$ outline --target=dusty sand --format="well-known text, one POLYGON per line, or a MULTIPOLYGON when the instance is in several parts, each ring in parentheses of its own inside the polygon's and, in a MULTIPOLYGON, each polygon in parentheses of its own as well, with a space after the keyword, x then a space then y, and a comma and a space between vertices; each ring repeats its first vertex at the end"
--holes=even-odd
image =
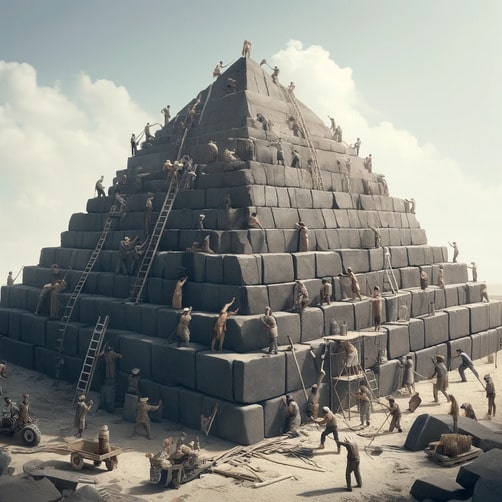
MULTIPOLYGON (((364 485, 350 493, 345 490, 345 449, 341 455, 336 455, 336 445, 332 439, 328 439, 325 450, 315 450, 313 459, 325 472, 305 471, 307 464, 280 454, 271 454, 270 458, 300 466, 287 466, 253 458, 251 463, 265 480, 288 474, 296 477, 261 488, 251 488, 251 482, 241 482, 215 474, 207 474, 174 490, 161 491, 149 483, 149 462, 144 453, 160 451, 161 439, 172 434, 176 438, 183 429, 189 436, 200 436, 203 457, 214 457, 236 445, 166 421, 151 424, 155 440, 150 441, 141 435, 129 440, 133 424, 121 420, 120 409, 113 416, 101 410, 92 412, 88 418, 88 427, 84 434, 85 438, 96 441, 100 425, 109 424, 111 444, 122 447, 125 451, 120 455, 118 468, 110 473, 103 467, 96 468, 90 463, 86 463, 81 473, 97 480, 96 488, 111 495, 110 500, 127 500, 129 494, 147 501, 165 500, 216 501, 275 501, 279 499, 319 501, 337 500, 344 501, 396 501, 415 500, 408 494, 414 480, 437 470, 455 479, 458 468, 440 468, 426 458, 423 452, 411 453, 398 448, 404 444, 407 432, 417 416, 423 413, 437 414, 448 413, 449 406, 441 394, 439 405, 432 402, 432 381, 418 382, 416 389, 424 400, 415 414, 403 411, 402 426, 404 433, 382 433, 373 440, 372 446, 381 446, 385 451, 379 456, 371 456, 365 452, 365 446, 369 444, 370 438, 358 436, 349 426, 358 430, 359 418, 355 407, 351 412, 350 422, 339 415, 339 434, 342 439, 348 435, 357 440, 361 451, 361 472, 364 485)), ((42 432, 41 446, 74 441, 72 397, 72 387, 62 382, 56 391, 50 378, 14 365, 9 365, 9 380, 1 382, 5 394, 20 402, 22 393, 29 392, 32 412, 42 432)), ((499 396, 497 400, 500 409, 496 418, 490 422, 484 420, 487 409, 487 402, 483 388, 471 373, 467 370, 468 383, 460 383, 459 373, 454 371, 450 373, 450 391, 460 403, 470 402, 482 424, 502 431, 502 405, 499 396)), ((56 467, 70 470, 69 457, 50 453, 20 454, 12 452, 20 447, 19 437, 0 436, 0 446, 8 445, 13 458, 11 465, 17 473, 21 473, 23 464, 34 459, 49 461, 56 467)), ((491 373, 500 396, 502 392, 502 356, 500 352, 498 370, 485 359, 474 362, 480 375, 491 373)), ((318 447, 321 429, 311 424, 303 427, 304 436, 290 440, 309 447, 318 447)), ((371 427, 364 429, 363 434, 376 432, 385 419, 385 414, 379 405, 375 404, 371 427)), ((396 394, 396 399, 402 410, 407 410, 409 396, 396 394)), ((388 427, 388 420, 382 430, 388 427)))

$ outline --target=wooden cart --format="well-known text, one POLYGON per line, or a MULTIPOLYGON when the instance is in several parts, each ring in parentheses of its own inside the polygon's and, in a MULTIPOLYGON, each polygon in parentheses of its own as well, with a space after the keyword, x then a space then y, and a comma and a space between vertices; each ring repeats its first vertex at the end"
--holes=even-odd
POLYGON ((95 466, 100 466, 102 462, 105 462, 106 468, 110 471, 112 471, 114 467, 114 463, 112 459, 122 453, 122 448, 111 446, 111 452, 103 454, 98 454, 98 442, 96 442, 85 440, 80 440, 69 444, 69 449, 72 450, 71 455, 70 462, 73 469, 78 470, 82 469, 84 463, 84 459, 91 460, 95 466))

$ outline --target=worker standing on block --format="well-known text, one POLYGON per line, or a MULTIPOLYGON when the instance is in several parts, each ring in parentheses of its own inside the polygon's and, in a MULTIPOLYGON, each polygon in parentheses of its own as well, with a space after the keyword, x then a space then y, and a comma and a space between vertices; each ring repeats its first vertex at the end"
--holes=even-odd
POLYGON ((226 322, 229 316, 237 315, 238 309, 234 311, 228 311, 229 307, 235 302, 235 296, 229 303, 225 304, 220 313, 215 323, 213 337, 211 343, 211 350, 214 351, 217 343, 219 344, 219 351, 221 352, 222 350, 226 332, 226 322))

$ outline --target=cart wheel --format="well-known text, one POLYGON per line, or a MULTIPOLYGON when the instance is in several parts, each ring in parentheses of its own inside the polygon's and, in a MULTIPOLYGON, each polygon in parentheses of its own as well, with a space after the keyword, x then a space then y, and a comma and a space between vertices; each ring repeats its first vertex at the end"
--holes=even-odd
POLYGON ((28 424, 23 427, 20 432, 20 436, 22 441, 24 445, 30 447, 34 447, 39 444, 41 439, 41 435, 40 431, 36 425, 32 424, 28 424))
POLYGON ((94 466, 98 467, 100 466, 102 462, 100 461, 95 461, 93 462, 94 466))
POLYGON ((72 468, 76 470, 81 470, 84 464, 84 458, 77 452, 73 452, 71 455, 71 460, 70 460, 72 468))
POLYGON ((112 459, 107 459, 106 461, 105 459, 105 464, 108 471, 113 471, 114 465, 112 459))

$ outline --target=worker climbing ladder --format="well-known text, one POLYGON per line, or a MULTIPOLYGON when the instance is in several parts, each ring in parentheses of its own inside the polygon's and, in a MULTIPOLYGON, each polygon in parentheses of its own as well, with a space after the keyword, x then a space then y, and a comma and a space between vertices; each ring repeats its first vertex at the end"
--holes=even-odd
POLYGON ((107 315, 102 323, 101 321, 101 317, 99 317, 92 334, 77 384, 73 400, 74 404, 80 394, 87 395, 90 388, 95 371, 98 358, 103 344, 104 338, 109 321, 109 316, 107 315))
POLYGON ((162 207, 144 253, 133 287, 131 288, 128 301, 137 304, 141 301, 142 294, 156 253, 170 213, 172 209, 175 199, 180 187, 175 176, 172 176, 167 193, 162 207))
POLYGON ((62 355, 64 348, 64 342, 67 329, 75 306, 89 275, 93 268, 98 258, 106 240, 113 223, 117 217, 123 217, 125 214, 126 201, 121 195, 116 195, 106 219, 101 233, 95 248, 91 254, 87 264, 82 273, 65 307, 65 310, 60 322, 59 335, 56 348, 58 355, 56 363, 56 385, 59 380, 60 369, 63 363, 62 355))
POLYGON ((310 171, 312 176, 313 184, 313 188, 317 190, 324 190, 324 187, 316 150, 310 137, 303 115, 294 95, 292 91, 288 90, 288 97, 294 108, 297 116, 300 120, 303 133, 304 133, 311 156, 311 162, 309 166, 310 171))

